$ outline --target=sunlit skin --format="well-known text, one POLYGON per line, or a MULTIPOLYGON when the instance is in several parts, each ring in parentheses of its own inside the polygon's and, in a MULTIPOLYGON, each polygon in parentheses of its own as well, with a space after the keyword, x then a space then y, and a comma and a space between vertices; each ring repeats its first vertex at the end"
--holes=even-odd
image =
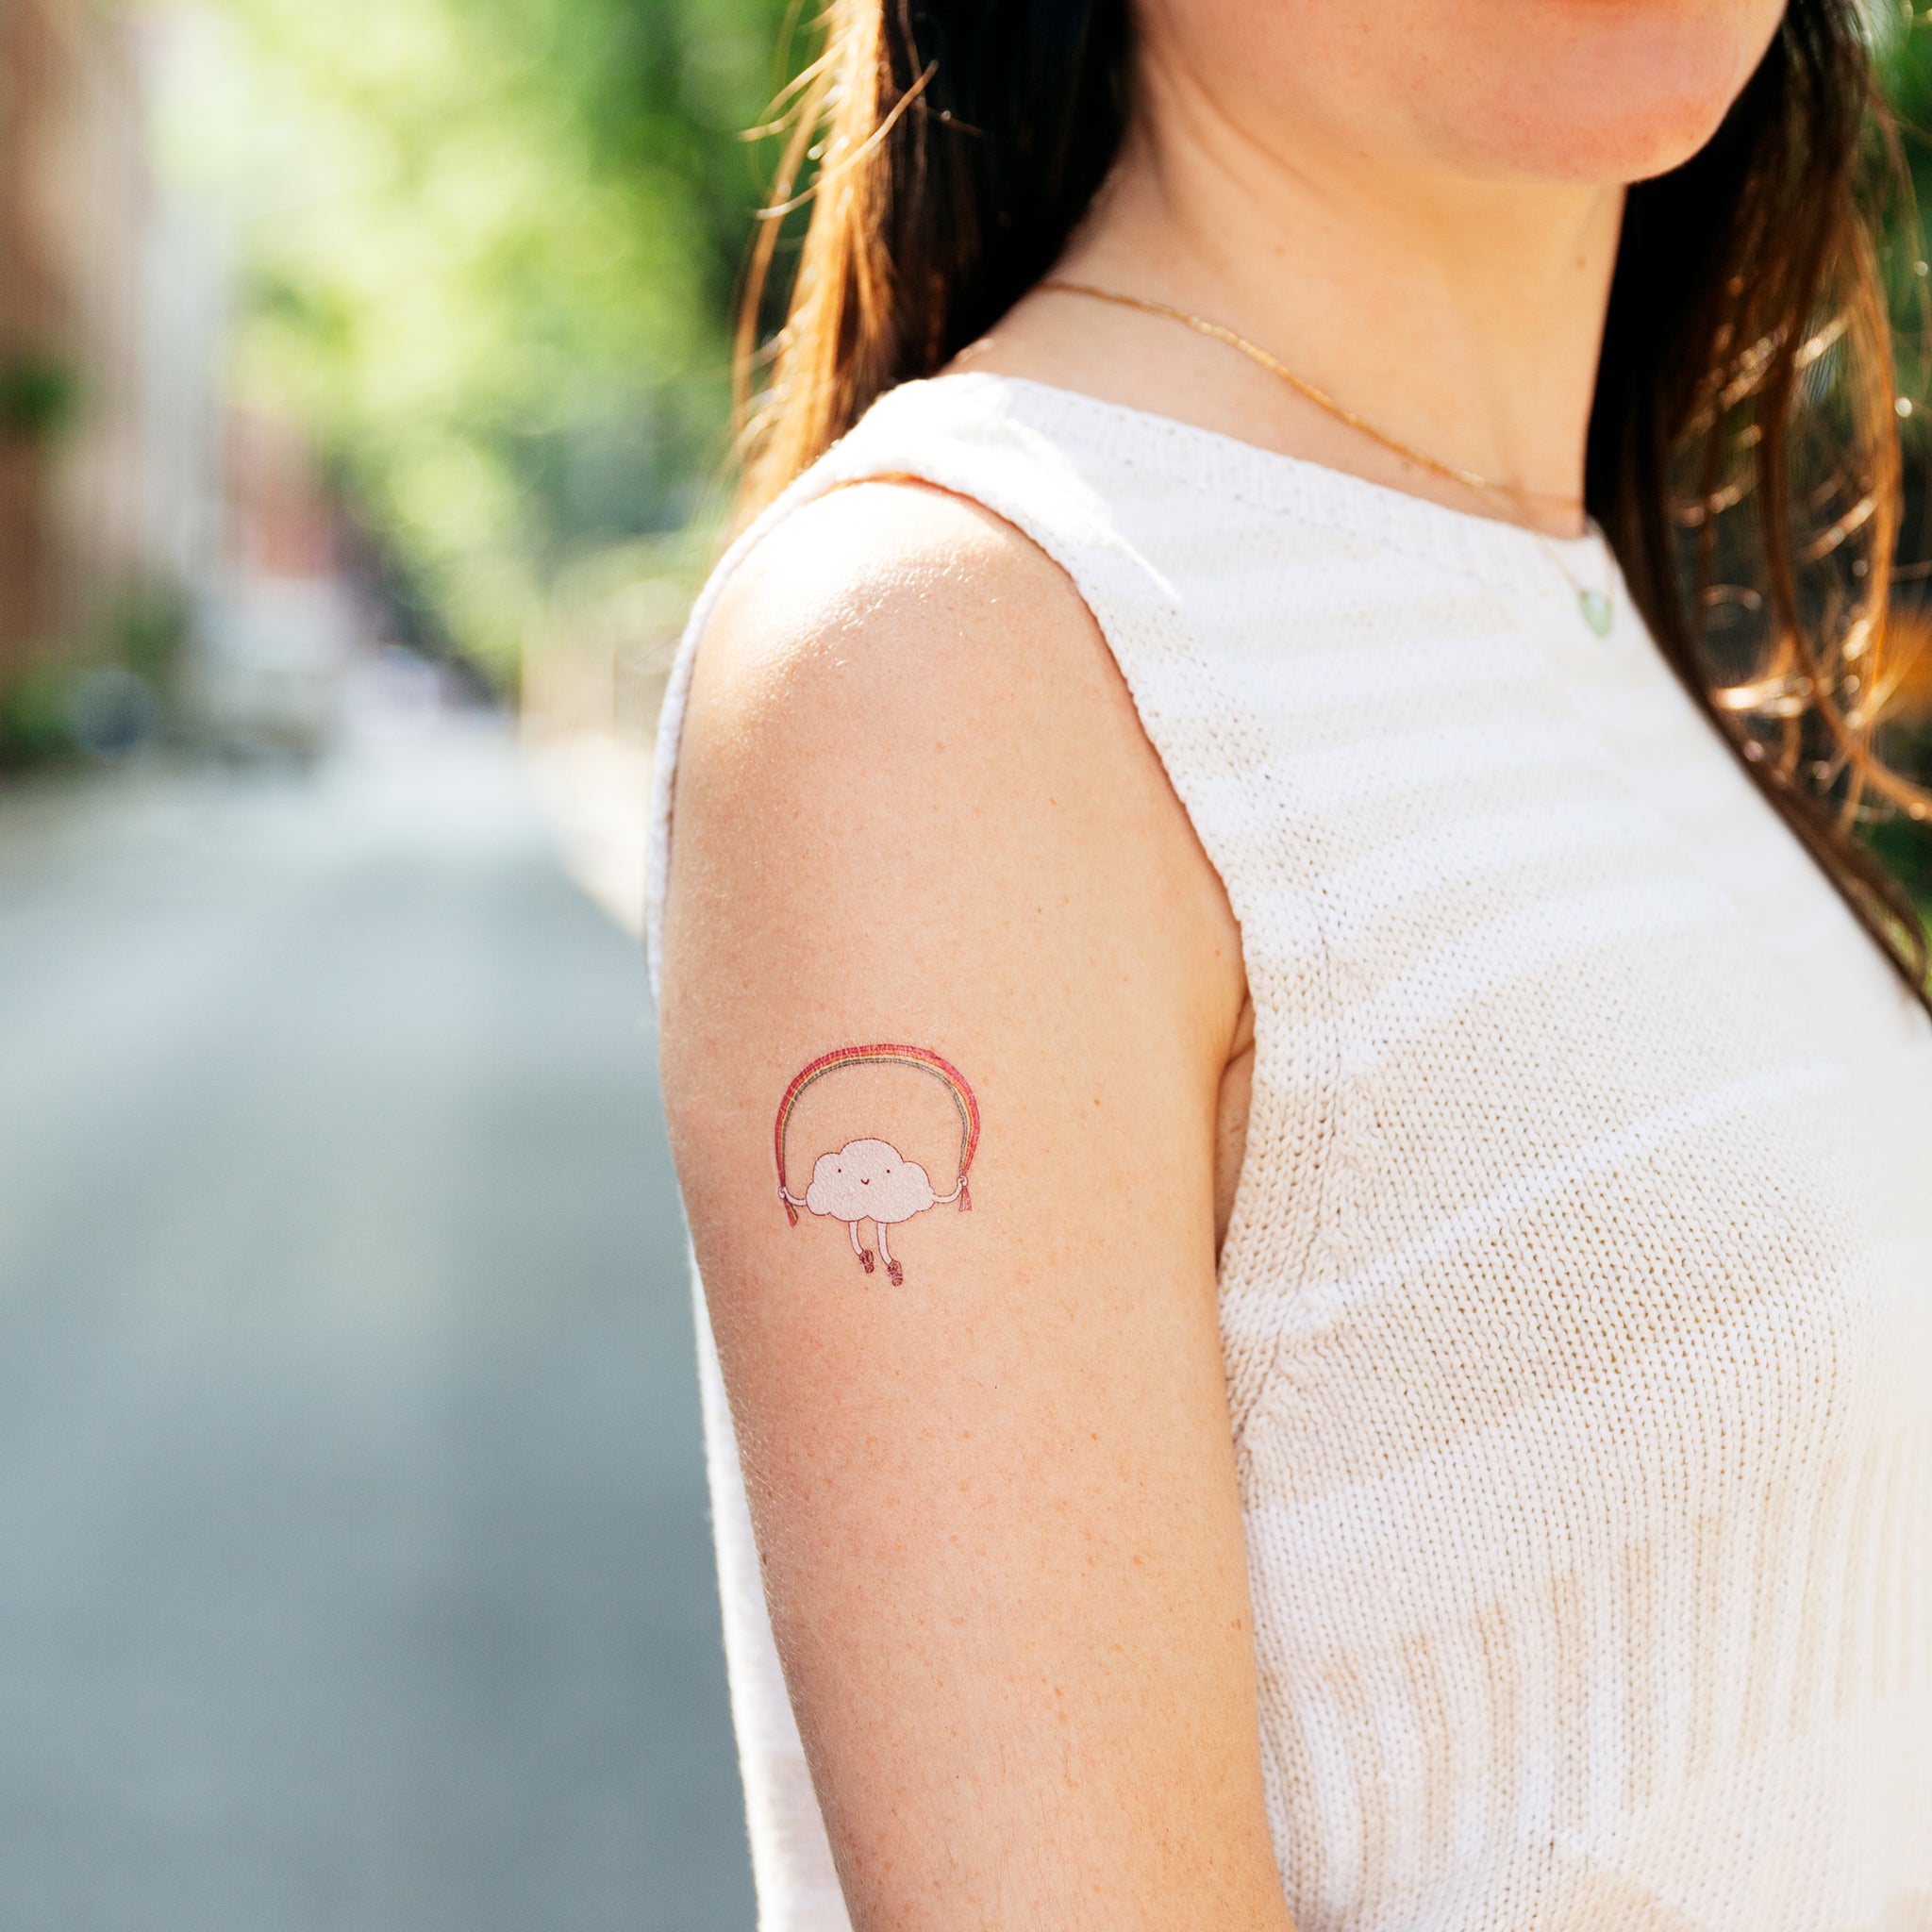
MULTIPOLYGON (((1579 498, 1589 408, 1626 183, 1675 167, 1705 143, 1768 46, 1783 7, 1756 0, 1447 0, 1437 6, 1324 0, 1147 0, 1139 124, 1114 181, 1063 268, 1077 278, 1161 298, 1232 325, 1412 447, 1548 498, 1579 498)), ((1171 324, 1104 311, 1075 298, 1043 295, 1023 305, 969 360, 1137 403, 1473 510, 1496 508, 1377 448, 1212 344, 1176 344, 1171 324)), ((1528 500, 1524 518, 1561 534, 1580 528, 1580 510, 1528 500)))
MULTIPOLYGON (((665 930, 663 1083, 746 1473, 774 1625, 848 1906, 858 1932, 1287 1932, 1266 1821, 1237 1471, 1217 1325, 1215 1262, 1243 1145, 1254 1033, 1236 922, 1087 609, 1058 568, 999 519, 942 491, 878 482, 837 491, 779 526, 733 580, 708 629, 684 730, 665 930), (955 1216, 902 1293, 858 1293, 845 1241, 794 1238, 770 1170, 773 1106, 797 1070, 833 1042, 931 1040, 971 1074, 985 1118, 971 1214, 955 1216)), ((1533 490, 1546 528, 1575 529, 1584 441, 1624 183, 1680 161, 1707 138, 1769 41, 1778 7, 1596 0, 1148 0, 1139 121, 1119 170, 1062 271, 1209 315, 1264 344, 1385 429, 1441 458, 1533 490)), ((1157 411, 1481 513, 1497 513, 1326 418, 1248 361, 1168 322, 1041 291, 962 360, 1157 411)), ((882 1117, 866 1133, 903 1146, 905 1124, 882 1117)))

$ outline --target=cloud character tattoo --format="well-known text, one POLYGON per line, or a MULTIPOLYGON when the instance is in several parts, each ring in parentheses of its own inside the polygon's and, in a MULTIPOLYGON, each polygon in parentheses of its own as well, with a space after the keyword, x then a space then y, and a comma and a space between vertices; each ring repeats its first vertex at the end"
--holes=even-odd
POLYGON ((903 1266, 891 1253, 886 1230, 937 1206, 957 1203, 962 1212, 972 1208, 968 1175, 980 1133, 978 1104, 962 1074, 940 1055, 917 1046, 883 1043, 838 1048, 812 1060, 791 1081, 779 1105, 774 1136, 778 1194, 791 1225, 798 1225, 799 1210, 845 1222, 852 1247, 865 1274, 874 1272, 874 1255, 860 1237, 861 1224, 870 1221, 891 1284, 903 1284, 903 1266), (794 1195, 788 1187, 788 1143, 794 1108, 806 1091, 825 1078, 857 1069, 884 1066, 908 1067, 941 1083, 960 1124, 957 1178, 951 1192, 939 1193, 924 1165, 905 1158, 890 1141, 868 1136, 847 1141, 841 1148, 818 1155, 804 1195, 794 1195))

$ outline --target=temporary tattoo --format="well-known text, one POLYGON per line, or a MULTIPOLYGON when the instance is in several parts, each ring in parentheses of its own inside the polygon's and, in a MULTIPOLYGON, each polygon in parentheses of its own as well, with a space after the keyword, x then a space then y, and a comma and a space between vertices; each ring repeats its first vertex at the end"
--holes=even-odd
POLYGON ((904 1282, 903 1265, 890 1252, 887 1229, 936 1206, 957 1202, 962 1212, 972 1208, 967 1177, 980 1135, 979 1110, 972 1091, 959 1072, 936 1053, 911 1045, 877 1044, 840 1048, 812 1059, 790 1083, 778 1107, 774 1138, 778 1193, 791 1225, 797 1226, 800 1209, 845 1222, 853 1249, 865 1274, 874 1272, 874 1256, 860 1238, 861 1223, 873 1223, 880 1257, 894 1286, 904 1282), (802 1196, 791 1193, 788 1184, 788 1140, 795 1108, 807 1090, 833 1075, 883 1067, 906 1067, 931 1077, 942 1086, 957 1113, 959 1132, 956 1182, 950 1193, 938 1194, 924 1165, 902 1156, 891 1141, 872 1137, 850 1139, 835 1151, 820 1154, 813 1162, 810 1181, 802 1196))

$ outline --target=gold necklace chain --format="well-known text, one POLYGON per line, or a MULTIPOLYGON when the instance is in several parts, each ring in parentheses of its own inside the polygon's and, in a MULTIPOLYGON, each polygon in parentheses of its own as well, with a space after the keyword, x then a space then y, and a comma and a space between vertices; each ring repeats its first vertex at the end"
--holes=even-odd
MULTIPOLYGON (((1457 484, 1490 501, 1507 505, 1534 501, 1580 512, 1583 501, 1499 482, 1431 456, 1379 428, 1291 369, 1269 351, 1230 328, 1171 305, 1065 278, 1051 277, 1037 285, 1040 289, 1079 295, 1174 321, 1204 336, 1234 348, 1283 382, 1313 406, 1407 462, 1457 484)), ((1574 591, 1582 615, 1593 634, 1607 637, 1614 621, 1610 594, 1581 583, 1545 534, 1531 525, 1520 525, 1536 539, 1574 591)))

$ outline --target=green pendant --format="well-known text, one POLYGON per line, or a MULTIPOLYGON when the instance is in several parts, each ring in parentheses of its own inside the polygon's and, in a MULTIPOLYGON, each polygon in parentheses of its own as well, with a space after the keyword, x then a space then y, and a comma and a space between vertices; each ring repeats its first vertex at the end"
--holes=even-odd
POLYGON ((1608 594, 1594 589, 1586 588, 1578 590, 1578 600, 1581 612, 1591 632, 1600 638, 1608 637, 1613 624, 1613 608, 1608 594))

